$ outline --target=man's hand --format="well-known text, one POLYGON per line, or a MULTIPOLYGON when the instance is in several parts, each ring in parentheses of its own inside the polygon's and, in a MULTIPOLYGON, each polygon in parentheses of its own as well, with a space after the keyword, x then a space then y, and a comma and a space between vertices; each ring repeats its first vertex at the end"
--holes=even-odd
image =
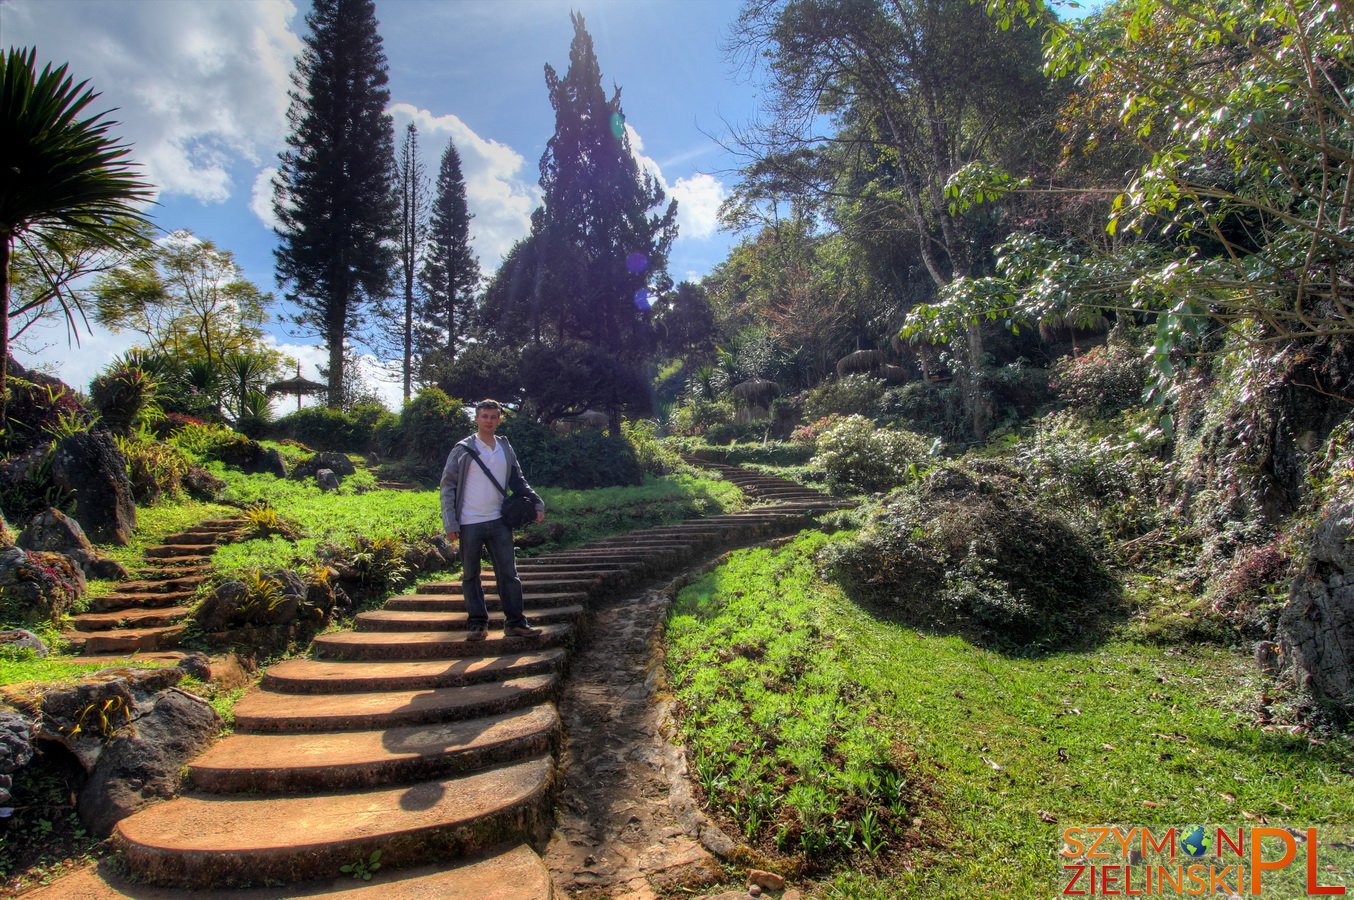
POLYGON ((450 531, 445 533, 446 539, 451 542, 454 542, 458 540, 459 534, 458 532, 450 531))

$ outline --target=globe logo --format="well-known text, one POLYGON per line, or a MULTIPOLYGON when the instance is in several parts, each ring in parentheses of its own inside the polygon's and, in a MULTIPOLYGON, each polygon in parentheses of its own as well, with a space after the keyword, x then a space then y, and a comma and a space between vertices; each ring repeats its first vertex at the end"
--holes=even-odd
POLYGON ((1192 857, 1198 858, 1204 856, 1210 849, 1211 840, 1202 826, 1195 826, 1186 833, 1181 842, 1182 848, 1192 857))

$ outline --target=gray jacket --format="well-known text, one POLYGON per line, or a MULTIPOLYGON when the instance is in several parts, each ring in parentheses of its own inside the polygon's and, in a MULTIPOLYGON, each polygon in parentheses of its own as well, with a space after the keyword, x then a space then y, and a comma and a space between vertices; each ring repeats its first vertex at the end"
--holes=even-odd
MULTIPOLYGON (((459 533, 461 529, 460 520, 464 497, 461 487, 471 466, 477 466, 470 452, 477 435, 473 434, 454 445, 448 456, 440 481, 441 514, 444 533, 459 533)), ((544 503, 525 480, 513 448, 503 436, 496 436, 496 441, 503 445, 505 458, 508 465, 508 478, 505 487, 512 494, 524 495, 533 502, 538 513, 545 511, 544 503)))

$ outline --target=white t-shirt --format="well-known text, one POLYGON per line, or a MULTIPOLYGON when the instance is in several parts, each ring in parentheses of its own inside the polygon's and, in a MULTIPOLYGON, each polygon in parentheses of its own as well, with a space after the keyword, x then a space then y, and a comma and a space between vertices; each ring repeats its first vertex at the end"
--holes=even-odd
MULTIPOLYGON (((459 522, 463 525, 480 523, 500 518, 503 496, 472 457, 466 471, 465 482, 461 487, 464 495, 459 522)), ((502 443, 496 439, 492 450, 475 435, 474 444, 482 461, 506 489, 508 473, 508 466, 502 443)))

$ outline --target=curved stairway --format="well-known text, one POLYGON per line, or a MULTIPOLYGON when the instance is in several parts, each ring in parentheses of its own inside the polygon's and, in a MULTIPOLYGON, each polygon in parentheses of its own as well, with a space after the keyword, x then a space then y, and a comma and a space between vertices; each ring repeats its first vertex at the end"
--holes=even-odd
POLYGON ((208 520, 183 532, 168 536, 163 543, 146 549, 143 554, 149 565, 136 573, 136 578, 116 585, 113 592, 94 599, 87 612, 73 617, 72 628, 61 635, 75 651, 87 656, 124 657, 135 654, 152 654, 173 657, 183 654, 171 652, 177 646, 190 610, 190 602, 210 570, 210 558, 220 543, 227 542, 243 524, 239 519, 208 520))
POLYGON ((112 839, 120 859, 37 892, 34 897, 131 897, 143 900, 202 895, 258 898, 316 896, 440 897, 449 900, 540 900, 554 896, 544 863, 530 846, 542 847, 550 831, 560 722, 553 700, 589 603, 686 568, 712 553, 796 531, 840 501, 810 492, 783 503, 624 534, 583 548, 519 561, 528 612, 543 634, 537 639, 504 636, 491 573, 484 573, 492 620, 487 641, 465 642, 466 618, 458 581, 427 584, 356 618, 354 631, 321 635, 313 643, 312 658, 281 661, 236 707, 236 731, 190 763, 184 795, 144 809, 119 823, 112 839), (341 866, 365 866, 376 858, 381 867, 369 883, 340 875, 341 866))

